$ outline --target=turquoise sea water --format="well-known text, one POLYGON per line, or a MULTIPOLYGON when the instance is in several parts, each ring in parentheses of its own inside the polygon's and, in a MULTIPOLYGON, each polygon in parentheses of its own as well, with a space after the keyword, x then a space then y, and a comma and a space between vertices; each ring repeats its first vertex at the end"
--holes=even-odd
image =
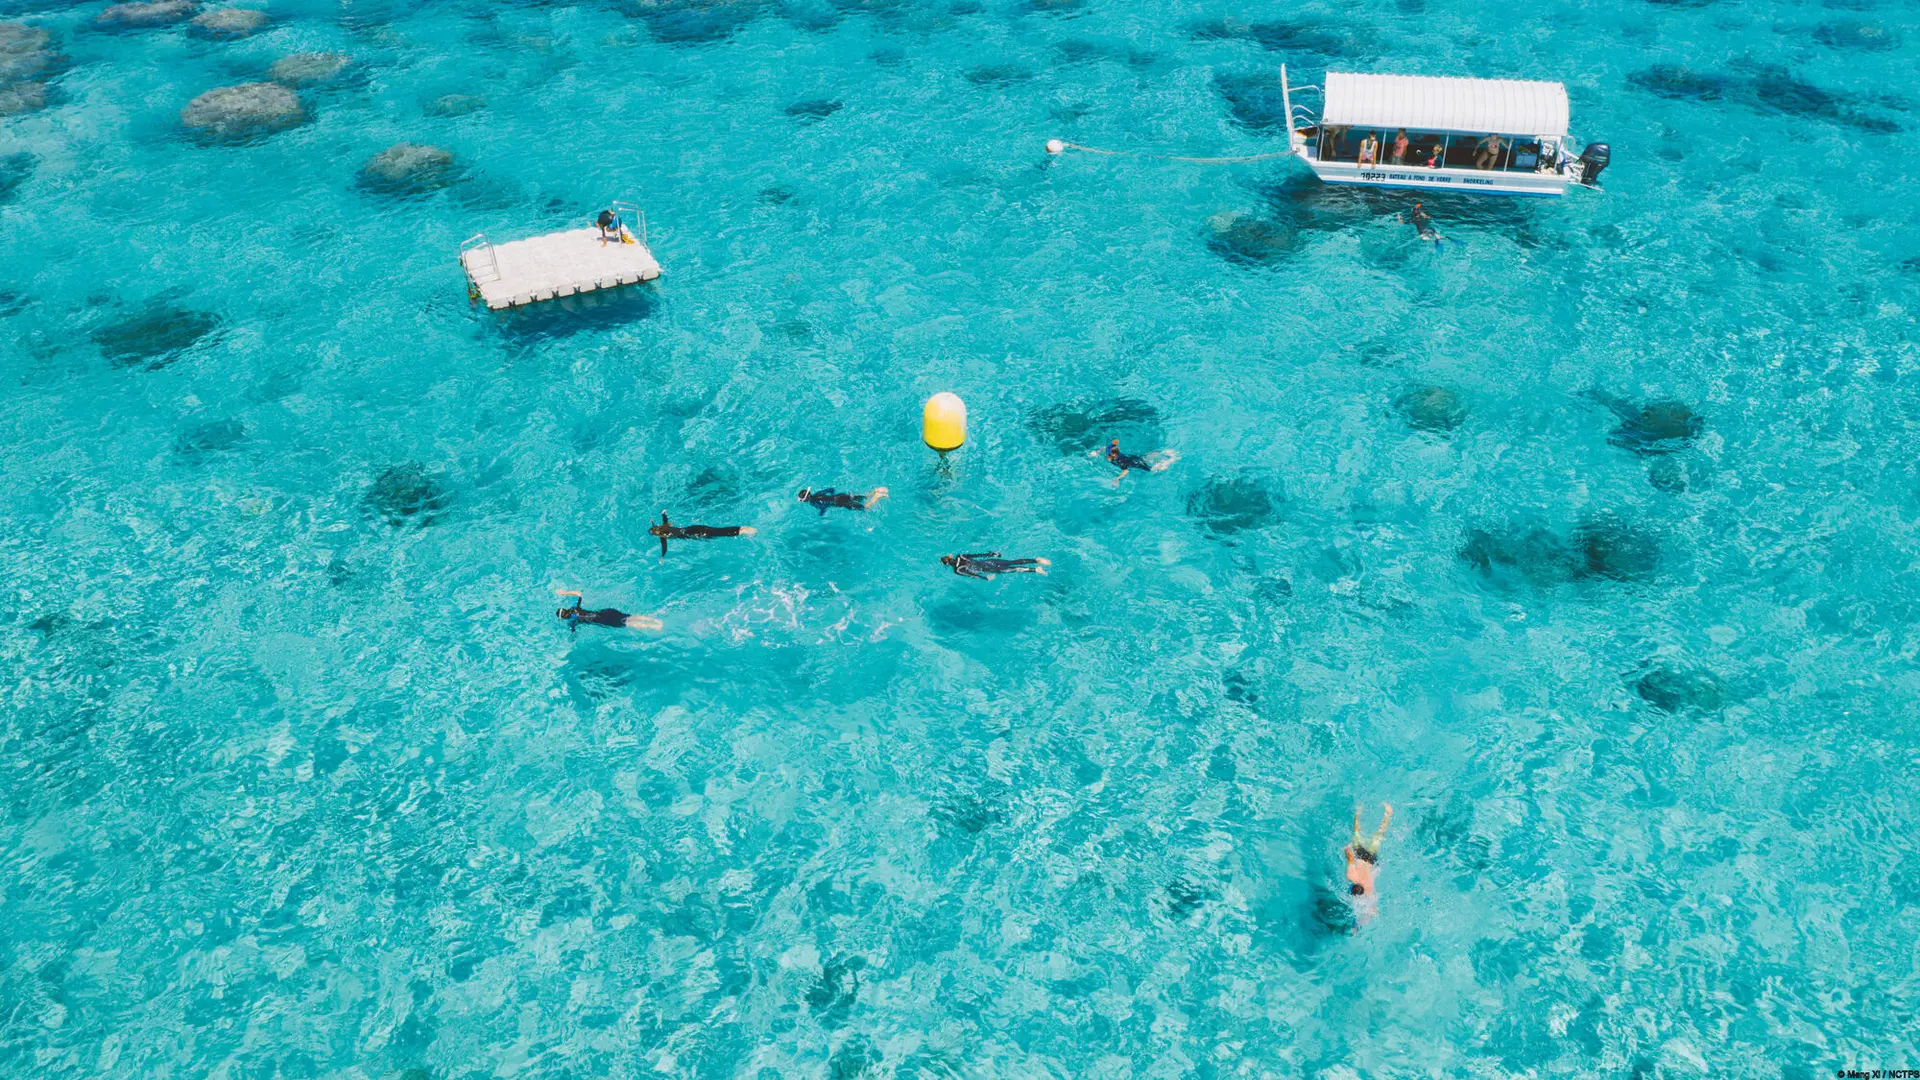
POLYGON ((183 24, 99 30, 103 5, 0 1, 0 16, 48 31, 41 106, 0 119, 0 780, 0 1073, 10 1077, 1829 1076, 1841 1068, 1920 1068, 1919 548, 1919 14, 1910 2, 1312 3, 1287 8, 1107 0, 669 0, 582 4, 279 2, 251 36, 216 40, 183 24), (1274 73, 1309 83, 1326 68, 1564 79, 1579 135, 1613 144, 1606 189, 1548 202, 1427 200, 1452 243, 1436 254, 1395 219, 1407 196, 1329 191, 1289 161, 1220 168, 1042 152, 1043 140, 1204 156, 1281 150, 1274 73), (453 251, 472 232, 504 239, 568 225, 621 196, 644 204, 664 277, 603 305, 497 316, 470 307, 453 251), (308 122, 239 145, 188 138, 179 115, 192 98, 313 50, 344 53, 348 67, 298 91, 308 122), (1378 920, 1354 933, 1339 855, 1354 805, 1393 801, 1378 920), (1635 446, 1591 390, 1634 403, 1683 401, 1703 419, 1685 445, 1635 446), (973 438, 943 476, 917 437, 919 402, 938 389, 967 399, 973 438), (399 141, 444 147, 455 164, 413 192, 366 180, 362 163, 399 141), (1053 559, 1049 578, 957 579, 936 557, 987 548, 1053 559), (658 634, 559 624, 554 587, 667 621, 658 634), (1184 455, 1172 471, 1125 480, 1083 453, 1108 437, 1184 455), (792 498, 802 485, 892 489, 877 513, 819 517, 792 498), (660 511, 760 534, 658 549, 643 530, 660 511))

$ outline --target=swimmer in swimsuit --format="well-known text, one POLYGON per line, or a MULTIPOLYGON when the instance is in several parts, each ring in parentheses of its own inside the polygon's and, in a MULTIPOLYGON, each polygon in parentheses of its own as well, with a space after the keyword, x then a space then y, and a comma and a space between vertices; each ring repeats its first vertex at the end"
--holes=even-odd
POLYGON ((558 596, 575 598, 573 606, 559 608, 556 615, 567 622, 571 633, 576 633, 580 623, 610 627, 623 626, 628 628, 658 630, 663 628, 663 622, 656 617, 641 615, 629 615, 613 608, 593 610, 584 610, 581 592, 574 590, 556 590, 558 596))
POLYGON ((1121 451, 1118 438, 1109 443, 1104 455, 1107 461, 1121 469, 1113 484, 1118 487, 1121 481, 1131 470, 1138 469, 1153 472, 1164 471, 1177 460, 1179 455, 1176 451, 1164 449, 1144 456, 1126 454, 1121 451))
POLYGON ((940 560, 943 565, 950 566, 956 575, 967 576, 989 580, 999 573, 1036 573, 1044 576, 1048 573, 1045 568, 1051 561, 1041 558, 1002 559, 997 551, 971 554, 943 555, 940 560))
POLYGON ((888 495, 888 488, 880 486, 865 494, 840 493, 831 488, 816 491, 808 488, 802 488, 798 493, 798 500, 817 508, 823 517, 830 508, 841 508, 859 511, 866 510, 888 495))
POLYGON ((1349 882, 1349 893, 1358 925, 1364 925, 1377 915, 1376 879, 1379 850, 1393 812, 1391 804, 1384 804, 1384 813, 1378 828, 1370 840, 1362 838, 1360 819, 1361 809, 1356 807, 1354 818, 1352 839, 1345 849, 1346 875, 1349 882))
POLYGON ((710 538, 754 535, 757 530, 749 526, 714 527, 704 525, 674 526, 663 511, 661 524, 649 527, 649 534, 659 538, 663 557, 667 554, 668 539, 710 538))

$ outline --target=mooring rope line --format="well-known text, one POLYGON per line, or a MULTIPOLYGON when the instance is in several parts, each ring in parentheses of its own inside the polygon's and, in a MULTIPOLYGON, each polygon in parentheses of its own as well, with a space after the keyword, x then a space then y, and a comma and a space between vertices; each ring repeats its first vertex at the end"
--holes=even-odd
POLYGON ((1048 142, 1048 153, 1057 154, 1069 149, 1108 156, 1121 156, 1183 162, 1209 164, 1244 163, 1278 159, 1293 156, 1291 151, 1277 152, 1243 156, 1211 157, 1184 156, 1135 151, 1101 149, 1055 139, 1048 142))

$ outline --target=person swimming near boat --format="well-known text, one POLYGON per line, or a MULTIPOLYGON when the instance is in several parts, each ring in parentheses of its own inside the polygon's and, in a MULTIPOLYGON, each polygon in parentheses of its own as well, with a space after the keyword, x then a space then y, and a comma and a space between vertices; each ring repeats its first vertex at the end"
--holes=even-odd
POLYGON ((882 485, 864 494, 842 493, 832 488, 814 490, 806 487, 799 490, 797 498, 815 508, 824 517, 830 508, 840 508, 863 512, 888 496, 888 489, 882 485))
POLYGON ((1143 456, 1127 454, 1120 449, 1120 441, 1116 438, 1109 443, 1104 453, 1105 460, 1121 469, 1120 474, 1114 480, 1115 487, 1131 471, 1135 469, 1152 472, 1163 472, 1180 458, 1176 450, 1164 449, 1143 456))
POLYGON ((668 539, 699 539, 753 535, 758 531, 750 526, 715 527, 703 525, 674 526, 663 511, 660 524, 652 526, 648 529, 649 534, 659 538, 663 557, 667 554, 668 539))
POLYGON ((571 597, 575 600, 571 607, 562 607, 556 612, 557 616, 568 623, 570 633, 577 633, 578 626, 583 623, 600 626, 656 630, 663 629, 663 622, 656 617, 643 615, 630 615, 613 608, 590 610, 584 609, 582 593, 576 590, 559 589, 555 592, 562 597, 571 597))
POLYGON ((1051 565, 1049 560, 1042 558, 1003 559, 998 552, 977 553, 940 556, 940 563, 952 568, 955 574, 989 580, 999 573, 1035 573, 1043 576, 1047 574, 1045 567, 1051 565))
POLYGON ((1361 830, 1361 808, 1356 806, 1352 828, 1352 837, 1344 852, 1346 860, 1346 875, 1349 882, 1349 893, 1358 925, 1364 925, 1377 915, 1376 875, 1380 848, 1393 813, 1392 805, 1384 804, 1384 813, 1379 825, 1370 840, 1363 838, 1361 830))
POLYGON ((1425 211, 1421 202, 1416 201, 1408 215, 1403 216, 1402 220, 1408 220, 1415 226, 1420 239, 1431 241, 1437 245, 1446 238, 1434 228, 1431 216, 1425 211))

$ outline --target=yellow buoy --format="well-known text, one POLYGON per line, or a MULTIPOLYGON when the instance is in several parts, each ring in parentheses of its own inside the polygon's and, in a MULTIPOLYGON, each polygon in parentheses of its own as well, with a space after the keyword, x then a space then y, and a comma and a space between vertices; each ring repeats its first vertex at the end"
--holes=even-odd
POLYGON ((941 392, 928 399, 923 409, 923 439, 929 447, 943 453, 959 448, 966 439, 966 407, 958 396, 950 392, 941 392))

